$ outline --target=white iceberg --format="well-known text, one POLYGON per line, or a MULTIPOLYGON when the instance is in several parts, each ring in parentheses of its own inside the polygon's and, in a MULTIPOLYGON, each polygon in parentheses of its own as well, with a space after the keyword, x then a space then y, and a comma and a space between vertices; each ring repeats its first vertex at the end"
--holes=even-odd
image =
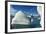
POLYGON ((12 19, 12 23, 10 24, 23 24, 28 25, 30 22, 26 15, 21 11, 19 11, 14 15, 16 16, 12 19))

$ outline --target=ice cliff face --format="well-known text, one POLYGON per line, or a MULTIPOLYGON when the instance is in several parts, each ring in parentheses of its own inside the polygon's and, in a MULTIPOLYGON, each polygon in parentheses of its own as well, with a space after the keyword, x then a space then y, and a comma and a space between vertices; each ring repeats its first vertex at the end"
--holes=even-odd
POLYGON ((15 15, 16 16, 12 19, 12 23, 10 24, 25 24, 26 25, 30 23, 29 19, 27 17, 22 11, 18 11, 15 15))

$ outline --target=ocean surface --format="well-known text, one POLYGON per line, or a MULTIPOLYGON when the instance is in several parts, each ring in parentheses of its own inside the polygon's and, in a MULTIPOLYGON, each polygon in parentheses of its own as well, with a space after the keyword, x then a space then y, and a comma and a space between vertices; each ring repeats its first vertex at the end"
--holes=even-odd
POLYGON ((34 21, 31 23, 27 25, 22 24, 24 25, 20 24, 11 24, 11 29, 15 29, 26 28, 37 28, 41 27, 40 22, 41 21, 36 21, 38 20, 34 21))
POLYGON ((16 29, 27 28, 40 28, 41 27, 40 22, 41 21, 36 18, 32 19, 35 20, 33 22, 27 25, 22 24, 24 25, 20 24, 13 24, 9 25, 11 26, 11 29, 16 29))

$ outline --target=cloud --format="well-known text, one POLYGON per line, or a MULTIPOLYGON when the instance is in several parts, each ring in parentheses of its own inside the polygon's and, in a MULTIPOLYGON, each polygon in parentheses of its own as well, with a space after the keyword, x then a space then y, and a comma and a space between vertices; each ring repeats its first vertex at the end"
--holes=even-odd
POLYGON ((10 10, 10 14, 14 16, 17 11, 17 10, 11 7, 10 10))
POLYGON ((41 15, 42 7, 40 6, 38 6, 37 9, 38 14, 41 15))

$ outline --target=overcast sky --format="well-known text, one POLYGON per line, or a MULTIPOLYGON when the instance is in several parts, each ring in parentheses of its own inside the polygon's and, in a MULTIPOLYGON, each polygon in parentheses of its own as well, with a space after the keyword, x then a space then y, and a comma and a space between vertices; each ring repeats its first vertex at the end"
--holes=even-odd
POLYGON ((10 13, 13 15, 15 15, 16 12, 21 11, 25 13, 32 14, 36 15, 38 13, 37 10, 37 6, 30 6, 18 5, 11 5, 10 8, 10 13))

